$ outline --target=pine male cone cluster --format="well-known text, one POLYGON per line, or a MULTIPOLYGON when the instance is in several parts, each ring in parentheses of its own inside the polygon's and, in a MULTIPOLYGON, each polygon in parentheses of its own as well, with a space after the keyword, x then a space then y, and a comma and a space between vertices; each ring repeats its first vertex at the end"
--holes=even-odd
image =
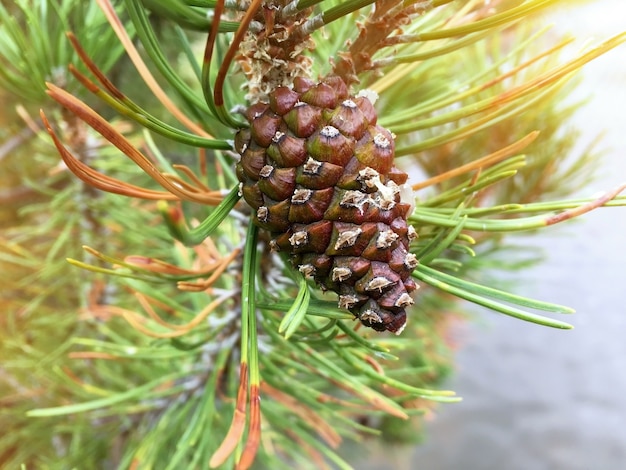
POLYGON ((254 223, 273 234, 272 248, 289 254, 291 262, 304 276, 315 281, 322 289, 336 292, 339 296, 338 305, 354 314, 365 325, 379 331, 389 330, 399 335, 406 323, 405 308, 414 303, 410 294, 417 286, 410 275, 419 262, 409 251, 409 243, 417 234, 406 221, 411 205, 401 200, 400 188, 407 180, 408 175, 394 166, 394 141, 391 132, 376 124, 377 116, 370 100, 365 96, 350 97, 346 84, 339 77, 330 77, 320 83, 302 78, 295 79, 293 88, 279 87, 270 94, 268 103, 260 102, 249 107, 245 116, 251 126, 237 134, 234 145, 241 158, 236 169, 242 195, 254 211, 254 223))

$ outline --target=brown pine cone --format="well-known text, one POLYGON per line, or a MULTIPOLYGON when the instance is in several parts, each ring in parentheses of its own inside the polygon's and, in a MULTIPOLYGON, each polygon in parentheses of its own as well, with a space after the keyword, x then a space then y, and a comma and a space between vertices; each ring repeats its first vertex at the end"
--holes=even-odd
POLYGON ((302 77, 295 80, 293 89, 280 87, 270 94, 268 103, 255 103, 245 113, 251 128, 238 132, 234 145, 241 158, 236 168, 243 197, 254 210, 254 222, 272 234, 272 248, 288 253, 295 268, 323 288, 339 294, 339 307, 350 311, 365 325, 379 331, 389 330, 399 335, 406 323, 405 308, 414 302, 409 294, 417 287, 410 275, 419 262, 409 251, 409 241, 417 235, 406 220, 411 206, 401 201, 400 188, 407 180, 408 175, 394 166, 394 141, 391 132, 376 124, 377 116, 372 103, 364 96, 350 97, 346 85, 336 76, 317 84, 302 77))

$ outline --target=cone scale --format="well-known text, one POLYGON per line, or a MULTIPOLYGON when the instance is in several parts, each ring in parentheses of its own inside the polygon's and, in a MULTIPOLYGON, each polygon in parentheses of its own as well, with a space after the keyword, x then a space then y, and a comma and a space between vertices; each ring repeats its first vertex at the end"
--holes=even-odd
POLYGON ((418 287, 410 275, 417 265, 417 258, 409 252, 409 242, 417 235, 407 221, 411 205, 401 201, 400 188, 407 180, 408 175, 394 166, 394 139, 388 130, 376 124, 377 116, 372 103, 366 96, 350 96, 344 82, 335 76, 320 83, 301 78, 296 79, 292 88, 280 87, 270 93, 268 102, 252 104, 245 114, 250 126, 236 135, 235 146, 241 158, 236 168, 241 194, 253 210, 253 222, 272 234, 272 249, 287 253, 293 266, 307 278, 315 281, 322 289, 338 293, 338 306, 351 312, 365 325, 379 331, 387 330, 399 334, 406 325, 406 308, 414 303, 410 293, 418 287))

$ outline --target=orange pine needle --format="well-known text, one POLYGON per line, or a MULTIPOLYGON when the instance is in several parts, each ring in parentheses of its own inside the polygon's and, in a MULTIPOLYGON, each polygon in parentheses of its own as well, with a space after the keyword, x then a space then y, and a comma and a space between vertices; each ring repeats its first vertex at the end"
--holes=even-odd
POLYGON ((240 459, 235 468, 238 470, 247 470, 253 463, 259 447, 261 439, 261 420, 260 397, 259 388, 258 384, 252 384, 250 387, 250 420, 248 428, 248 436, 247 441, 240 459))
POLYGON ((623 184, 612 190, 607 192, 598 198, 594 200, 575 208, 566 210, 555 215, 551 216, 546 219, 545 225, 551 225, 565 221, 579 216, 590 211, 600 207, 616 197, 626 189, 626 184, 623 184))
POLYGON ((193 291, 204 290, 210 287, 222 274, 228 266, 232 260, 233 260, 240 254, 240 249, 235 249, 234 251, 221 261, 219 266, 215 270, 209 278, 203 281, 195 283, 183 281, 178 282, 177 286, 180 290, 189 291, 193 291))
POLYGON ((220 446, 214 453, 210 460, 209 464, 211 468, 215 468, 223 464, 232 453, 241 440, 245 429, 246 419, 246 412, 248 385, 248 370, 247 363, 242 362, 240 372, 240 382, 237 397, 236 406, 231 424, 226 436, 220 446))
POLYGON ((208 204, 216 204, 214 193, 198 193, 186 190, 179 183, 171 181, 171 176, 163 175, 152 162, 136 148, 106 120, 83 102, 64 90, 48 82, 48 94, 60 104, 75 114, 131 159, 146 173, 164 188, 179 199, 208 204))
POLYGON ((203 59, 205 67, 209 65, 212 59, 212 56, 216 39, 219 32, 219 26, 224 9, 224 0, 218 0, 214 7, 213 14, 213 18, 210 31, 207 40, 205 48, 204 55, 203 59))
POLYGON ((328 470, 330 467, 326 463, 321 453, 304 440, 299 436, 289 429, 286 430, 286 435, 290 437, 297 445, 300 450, 310 456, 312 462, 314 462, 314 467, 323 470, 328 470))
POLYGON ((66 165, 71 172, 84 182, 98 189, 108 192, 122 195, 130 197, 151 200, 180 200, 177 196, 168 192, 151 190, 139 187, 105 175, 91 168, 72 155, 63 144, 52 128, 43 111, 40 114, 47 131, 53 140, 54 144, 66 165))
POLYGON ((167 328, 177 330, 170 332, 156 332, 144 326, 148 318, 144 317, 136 312, 110 305, 102 306, 95 306, 89 309, 88 313, 92 317, 98 318, 106 320, 112 316, 119 316, 124 318, 131 326, 144 335, 156 338, 173 338, 183 336, 200 323, 222 302, 229 297, 223 297, 213 301, 206 307, 188 323, 184 325, 175 325, 168 323, 163 320, 154 312, 147 311, 149 316, 153 321, 167 328))
POLYGON ((263 382, 260 389, 267 395, 290 409, 292 413, 298 415, 306 422, 317 432, 321 439, 325 441, 330 447, 337 448, 340 444, 342 440, 340 435, 320 416, 309 407, 301 403, 294 397, 263 382))
POLYGON ((503 81, 507 78, 512 77, 522 70, 537 62, 541 59, 549 56, 555 53, 560 49, 562 49, 569 44, 574 41, 574 38, 566 38, 558 44, 547 50, 533 57, 527 61, 522 63, 508 71, 483 84, 480 89, 484 90, 487 89, 494 85, 503 81))
POLYGON ((84 103, 66 91, 48 82, 48 89, 47 93, 57 102, 75 114, 130 158, 148 174, 166 189, 175 194, 180 191, 163 176, 154 165, 106 120, 84 103))
POLYGON ((223 198, 223 193, 220 191, 210 191, 206 192, 196 187, 181 179, 178 175, 174 175, 163 173, 162 175, 165 179, 178 188, 179 193, 186 195, 186 199, 191 200, 198 203, 215 206, 222 202, 223 198))
POLYGON ((180 275, 196 275, 196 270, 185 269, 180 267, 155 258, 138 255, 130 255, 125 257, 123 261, 128 264, 142 269, 146 271, 163 274, 180 275))
POLYGON ((230 298, 230 295, 223 296, 216 299, 209 303, 201 312, 194 316, 192 320, 187 323, 182 325, 178 325, 166 322, 156 313, 143 295, 137 293, 136 297, 144 309, 153 320, 162 326, 170 329, 179 331, 182 334, 186 334, 203 321, 222 303, 226 300, 230 298))
POLYGON ((25 107, 20 104, 15 107, 17 113, 27 126, 33 133, 33 134, 37 134, 40 130, 40 128, 36 121, 32 118, 28 112, 25 107))
POLYGON ((365 392, 357 388, 349 386, 341 382, 334 380, 330 380, 334 385, 356 396, 359 396, 375 408, 398 418, 405 419, 409 419, 409 415, 402 411, 391 406, 378 396, 365 392))
MULTIPOLYGON (((80 44, 78 40, 72 32, 68 32, 67 36, 76 52, 81 60, 87 68, 114 97, 121 101, 127 98, 106 76, 90 58, 80 44)), ((71 63, 69 67, 72 74, 87 88, 92 92, 97 92, 99 88, 78 71, 71 63)))
POLYGON ((221 65, 216 77, 214 89, 214 99, 215 105, 219 107, 224 105, 223 87, 226 79, 228 70, 235 57, 239 51, 239 46, 241 43, 250 23, 254 17, 257 11, 261 6, 263 0, 252 0, 233 38, 229 48, 224 57, 221 65))
MULTIPOLYGON (((185 165, 178 164, 174 164, 173 167, 178 170, 185 174, 188 178, 192 180, 196 187, 200 188, 204 192, 209 192, 212 190, 204 184, 190 168, 185 165)), ((219 191, 215 191, 213 192, 219 195, 222 193, 219 191)))
POLYGON ((377 373, 381 375, 385 375, 384 372, 384 368, 374 359, 371 356, 367 355, 363 355, 362 357, 368 364, 372 366, 372 367, 377 373))
POLYGON ((539 131, 533 131, 518 141, 493 153, 469 163, 458 167, 416 184, 412 185, 412 189, 416 191, 432 185, 437 184, 462 174, 488 167, 497 163, 511 156, 516 154, 535 140, 539 134, 539 131))
POLYGON ((112 354, 100 352, 90 351, 83 352, 72 352, 68 354, 68 357, 72 359, 99 359, 116 360, 120 360, 120 357, 112 354))
POLYGON ((67 375, 67 377, 77 384, 82 387, 85 385, 85 382, 80 379, 69 367, 63 366, 62 368, 63 372, 67 375))
POLYGON ((110 0, 96 0, 119 39, 136 68, 146 84, 155 96, 172 115, 191 131, 201 136, 209 138, 214 138, 203 129, 188 118, 174 103, 160 86, 144 62, 125 29, 114 8, 110 0))

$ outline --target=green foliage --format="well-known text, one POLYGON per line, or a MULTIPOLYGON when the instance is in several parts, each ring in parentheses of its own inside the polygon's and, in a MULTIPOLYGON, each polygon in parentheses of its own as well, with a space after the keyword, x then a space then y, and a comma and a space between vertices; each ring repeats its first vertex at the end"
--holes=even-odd
POLYGON ((76 90, 76 84, 67 72, 67 65, 76 61, 76 55, 72 49, 67 47, 66 32, 73 31, 81 37, 84 46, 104 71, 110 70, 124 51, 95 2, 85 2, 78 0, 51 0, 47 1, 25 0, 17 0, 9 6, 0 5, 0 88, 18 99, 21 104, 41 104, 45 99, 45 82, 51 82, 59 84, 71 90, 76 90))
MULTIPOLYGON (((291 33, 313 38, 316 47, 302 49, 302 66, 312 78, 337 73, 351 79, 355 92, 366 87, 379 92, 379 123, 396 132, 399 163, 415 170, 416 207, 409 220, 420 236, 410 247, 421 263, 413 275, 423 285, 403 336, 394 337, 356 328, 351 313, 338 309, 332 295, 317 291, 267 247, 266 235, 249 223, 248 209, 240 203, 234 172, 233 137, 241 122, 238 109, 248 104, 241 86, 252 83, 243 55, 232 54, 231 46, 245 44, 237 34, 240 25, 260 26, 237 9, 240 2, 123 0, 115 11, 107 0, 98 1, 129 39, 119 43, 94 2, 24 0, 0 9, 0 86, 15 105, 45 106, 45 128, 54 139, 54 147, 41 128, 20 149, 22 184, 37 198, 17 204, 16 217, 0 233, 0 279, 3 283, 0 352, 0 463, 8 468, 195 468, 247 466, 259 447, 255 465, 260 468, 350 467, 337 450, 341 442, 377 436, 404 443, 419 435, 420 417, 436 404, 459 401, 452 391, 436 390, 452 369, 453 346, 445 336, 449 325, 464 316, 454 299, 463 299, 501 313, 543 325, 567 329, 568 323, 534 313, 569 314, 571 309, 472 282, 506 247, 503 235, 547 227, 601 206, 625 206, 620 187, 597 199, 555 201, 587 182, 596 157, 591 150, 571 159, 575 135, 563 123, 578 107, 562 107, 577 68, 626 40, 626 34, 613 38, 565 63, 558 55, 569 41, 549 45, 543 30, 529 27, 535 13, 556 1, 495 1, 487 12, 473 2, 401 2, 410 23, 401 23, 388 11, 389 37, 375 38, 377 27, 366 1, 302 1, 289 3, 292 12, 314 20, 294 26, 291 33), (210 14, 224 2, 227 15, 218 24, 210 14), (76 53, 65 40, 66 29, 74 32, 76 53), (125 48, 138 72, 119 59, 125 48), (215 34, 215 42, 203 53, 209 30, 215 34), (44 81, 55 83, 47 89, 60 108, 46 98, 44 81), (356 18, 362 24, 362 39, 351 26, 356 18), (355 78, 346 71, 347 57, 353 59, 355 78), (59 150, 67 167, 55 171, 59 150), (371 62, 356 60, 366 50, 371 62)), ((524 268, 526 257, 513 268, 524 268)))

